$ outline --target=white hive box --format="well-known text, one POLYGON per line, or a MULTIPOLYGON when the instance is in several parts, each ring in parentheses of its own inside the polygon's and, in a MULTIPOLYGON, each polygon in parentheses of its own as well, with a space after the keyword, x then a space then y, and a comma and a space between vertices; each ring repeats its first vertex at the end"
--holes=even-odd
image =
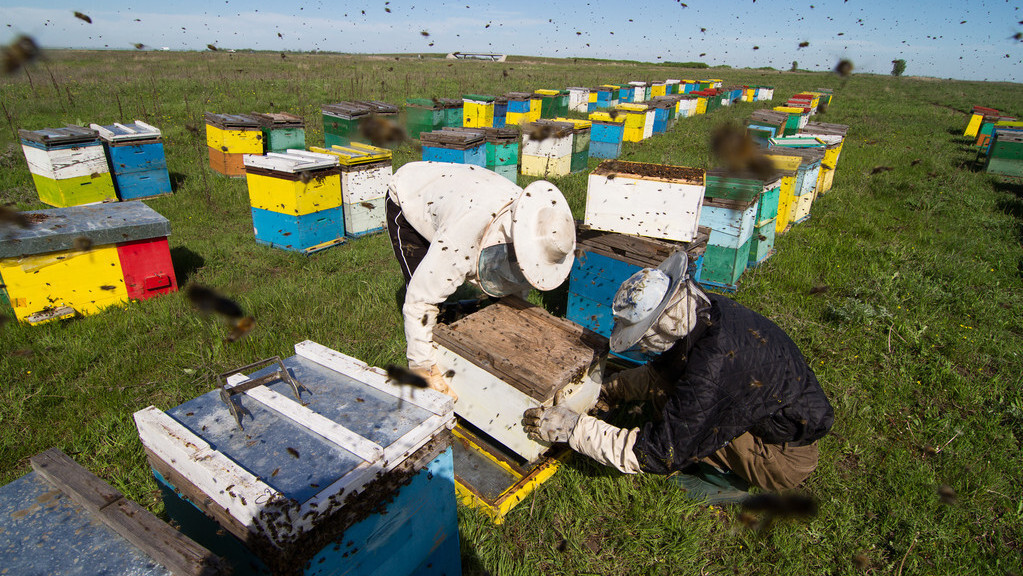
POLYGON ((705 189, 705 170, 694 168, 612 160, 605 160, 589 175, 584 224, 593 229, 679 241, 690 242, 696 239, 705 189))
POLYGON ((527 461, 535 462, 551 447, 549 443, 535 441, 527 437, 522 426, 522 416, 526 409, 554 404, 557 394, 559 404, 585 414, 596 402, 600 388, 600 380, 608 349, 607 339, 570 321, 556 317, 516 297, 507 297, 450 325, 438 325, 433 332, 438 351, 438 365, 449 377, 450 386, 459 396, 454 408, 457 414, 527 461))

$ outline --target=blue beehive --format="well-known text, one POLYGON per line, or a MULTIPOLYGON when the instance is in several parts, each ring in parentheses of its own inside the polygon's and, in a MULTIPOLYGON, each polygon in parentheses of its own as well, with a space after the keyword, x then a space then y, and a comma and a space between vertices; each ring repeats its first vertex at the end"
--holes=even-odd
POLYGON ((31 458, 34 471, 0 488, 0 570, 3 574, 36 575, 89 576, 100 574, 129 574, 141 576, 169 576, 173 574, 191 574, 209 576, 225 573, 219 559, 163 522, 76 463, 58 449, 50 449, 31 458))
POLYGON ((220 549, 237 574, 367 575, 460 574, 460 562, 450 429, 454 424, 453 399, 435 391, 394 384, 383 371, 307 340, 295 346, 296 355, 282 360, 275 357, 220 376, 221 391, 213 391, 164 412, 151 406, 135 414, 136 425, 159 483, 166 487, 167 511, 182 527, 182 531, 215 550, 220 549), (212 538, 184 501, 211 517, 226 534, 220 539, 212 538))
POLYGON ((159 196, 172 193, 171 185, 160 130, 137 119, 133 124, 116 124, 104 126, 91 123, 90 127, 98 132, 104 146, 118 196, 122 200, 134 200, 159 196))
POLYGON ((486 158, 485 135, 483 131, 461 130, 457 131, 447 130, 440 130, 431 132, 420 133, 420 141, 422 145, 422 160, 463 164, 468 164, 486 167, 486 158))
MULTIPOLYGON (((614 296, 622 282, 641 269, 647 267, 656 267, 674 251, 685 250, 689 259, 689 272, 694 281, 699 281, 709 230, 701 229, 696 239, 690 243, 661 240, 640 236, 600 231, 579 226, 577 237, 577 253, 570 275, 566 318, 604 336, 609 338, 614 322, 611 307, 614 296)), ((638 363, 645 363, 650 357, 636 350, 630 350, 616 356, 638 363)))

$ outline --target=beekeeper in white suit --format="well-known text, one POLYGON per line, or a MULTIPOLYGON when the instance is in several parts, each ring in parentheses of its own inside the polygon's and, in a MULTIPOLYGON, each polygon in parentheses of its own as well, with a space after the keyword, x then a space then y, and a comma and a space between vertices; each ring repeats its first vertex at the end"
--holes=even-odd
POLYGON ((478 166, 433 162, 412 162, 397 170, 390 181, 386 206, 388 232, 406 283, 403 312, 409 369, 426 379, 432 388, 454 396, 437 365, 433 333, 439 306, 467 280, 490 296, 523 295, 531 288, 545 291, 554 289, 565 281, 573 264, 575 241, 575 229, 570 207, 560 191, 548 181, 537 181, 523 189, 497 173, 478 166))

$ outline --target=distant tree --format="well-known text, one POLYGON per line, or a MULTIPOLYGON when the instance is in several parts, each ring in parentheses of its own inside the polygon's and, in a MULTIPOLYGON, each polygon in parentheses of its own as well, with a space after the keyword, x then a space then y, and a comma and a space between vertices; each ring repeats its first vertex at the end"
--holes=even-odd
POLYGON ((893 67, 891 74, 894 76, 901 76, 906 68, 906 61, 903 59, 897 59, 892 61, 893 67))
POLYGON ((793 72, 797 71, 798 67, 798 63, 797 61, 793 61, 792 64, 790 71, 794 71, 793 72))

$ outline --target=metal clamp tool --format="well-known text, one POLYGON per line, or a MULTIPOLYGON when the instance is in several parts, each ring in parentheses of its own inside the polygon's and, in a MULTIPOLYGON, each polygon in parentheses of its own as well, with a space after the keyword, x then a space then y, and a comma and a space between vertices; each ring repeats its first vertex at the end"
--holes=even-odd
POLYGON ((241 430, 245 430, 241 421, 242 413, 247 411, 241 404, 234 401, 233 396, 239 394, 256 387, 261 386, 280 380, 289 383, 297 400, 301 401, 300 388, 308 392, 308 388, 304 386, 288 372, 279 356, 273 356, 229 371, 218 375, 219 390, 222 401, 226 404, 241 430), (257 378, 253 378, 231 387, 227 387, 227 377, 263 366, 277 364, 277 368, 274 372, 257 378))

